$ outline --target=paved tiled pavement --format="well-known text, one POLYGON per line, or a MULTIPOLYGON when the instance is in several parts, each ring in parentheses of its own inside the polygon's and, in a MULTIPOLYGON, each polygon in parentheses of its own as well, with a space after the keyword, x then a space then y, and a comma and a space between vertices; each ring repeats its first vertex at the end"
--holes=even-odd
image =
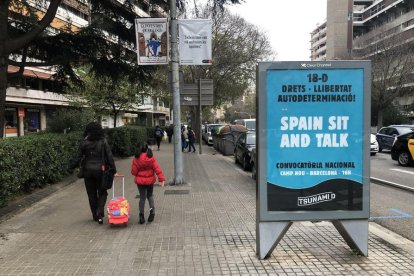
MULTIPOLYGON (((126 196, 131 204, 132 216, 128 227, 110 227, 107 223, 99 225, 91 220, 83 180, 78 180, 73 185, 64 186, 56 192, 0 224, 0 275, 268 275, 414 275, 414 244, 370 222, 369 256, 365 257, 354 254, 331 224, 327 222, 314 223, 308 222, 294 223, 268 260, 259 260, 255 255, 255 185, 251 177, 236 167, 232 159, 215 153, 212 148, 205 147, 202 155, 187 153, 183 154, 186 185, 162 188, 157 186, 155 190, 156 216, 154 223, 141 225, 137 223, 138 201, 135 197, 138 192, 129 173, 131 158, 117 161, 118 171, 126 173, 126 196)), ((173 145, 162 144, 161 151, 154 151, 169 181, 173 176, 173 145)))

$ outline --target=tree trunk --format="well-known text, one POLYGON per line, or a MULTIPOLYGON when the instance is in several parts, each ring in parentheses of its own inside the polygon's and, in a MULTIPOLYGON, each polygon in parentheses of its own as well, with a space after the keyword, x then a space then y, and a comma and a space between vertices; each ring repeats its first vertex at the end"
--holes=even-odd
POLYGON ((115 107, 113 110, 114 117, 113 115, 114 124, 113 122, 113 126, 115 129, 117 125, 116 121, 117 123, 117 116, 119 112, 120 111, 115 110, 117 109, 115 107))
POLYGON ((5 119, 5 104, 6 100, 7 78, 8 58, 8 54, 6 50, 7 33, 8 11, 8 7, 9 1, 1 1, 0 4, 0 139, 3 138, 4 133, 5 119))
POLYGON ((377 129, 379 130, 383 125, 383 110, 382 108, 378 108, 377 115, 377 129))
MULTIPOLYGON (((3 138, 4 133, 5 119, 5 108, 6 100, 7 80, 7 70, 8 66, 7 61, 8 59, 4 55, 0 55, 0 139, 3 138)), ((1 37, 0 40, 1 42, 1 37)))
POLYGON ((10 0, 2 0, 0 3, 0 138, 2 138, 4 134, 5 116, 6 91, 7 87, 7 79, 8 59, 10 53, 26 46, 46 28, 55 17, 56 12, 62 0, 51 0, 48 9, 43 17, 29 32, 25 33, 18 37, 11 39, 8 36, 8 28, 9 6, 10 0))

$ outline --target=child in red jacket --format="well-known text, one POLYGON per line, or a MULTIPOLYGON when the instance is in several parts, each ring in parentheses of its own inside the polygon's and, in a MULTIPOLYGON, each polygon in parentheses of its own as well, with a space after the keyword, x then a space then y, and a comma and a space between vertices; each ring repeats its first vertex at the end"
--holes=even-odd
POLYGON ((150 208, 150 213, 148 218, 148 222, 153 222, 155 215, 155 211, 153 195, 153 189, 156 179, 155 175, 157 175, 160 185, 164 187, 165 178, 161 169, 158 163, 153 155, 152 151, 147 144, 142 144, 138 143, 137 152, 133 160, 131 169, 131 173, 135 176, 134 181, 138 188, 140 196, 139 205, 139 223, 142 224, 145 222, 144 213, 145 202, 146 198, 148 199, 150 208))

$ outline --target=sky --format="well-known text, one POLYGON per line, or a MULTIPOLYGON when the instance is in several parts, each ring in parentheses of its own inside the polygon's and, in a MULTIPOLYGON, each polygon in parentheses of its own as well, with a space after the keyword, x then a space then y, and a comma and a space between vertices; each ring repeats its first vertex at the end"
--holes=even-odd
POLYGON ((326 19, 326 10, 327 0, 245 0, 243 4, 229 6, 231 12, 237 14, 250 23, 257 26, 268 35, 272 48, 277 54, 277 61, 305 61, 310 60, 310 33, 321 23, 326 19))

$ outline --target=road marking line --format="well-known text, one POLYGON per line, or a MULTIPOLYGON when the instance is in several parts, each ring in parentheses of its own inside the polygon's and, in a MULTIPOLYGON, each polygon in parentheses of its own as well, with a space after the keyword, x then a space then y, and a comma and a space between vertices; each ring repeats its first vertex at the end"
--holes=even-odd
POLYGON ((410 218, 414 217, 412 215, 401 211, 397 209, 391 208, 390 211, 396 213, 400 215, 394 216, 386 216, 370 217, 369 220, 380 219, 393 219, 406 218, 410 218))
POLYGON ((414 172, 404 170, 398 169, 389 169, 391 170, 405 173, 412 174, 414 175, 414 172))

